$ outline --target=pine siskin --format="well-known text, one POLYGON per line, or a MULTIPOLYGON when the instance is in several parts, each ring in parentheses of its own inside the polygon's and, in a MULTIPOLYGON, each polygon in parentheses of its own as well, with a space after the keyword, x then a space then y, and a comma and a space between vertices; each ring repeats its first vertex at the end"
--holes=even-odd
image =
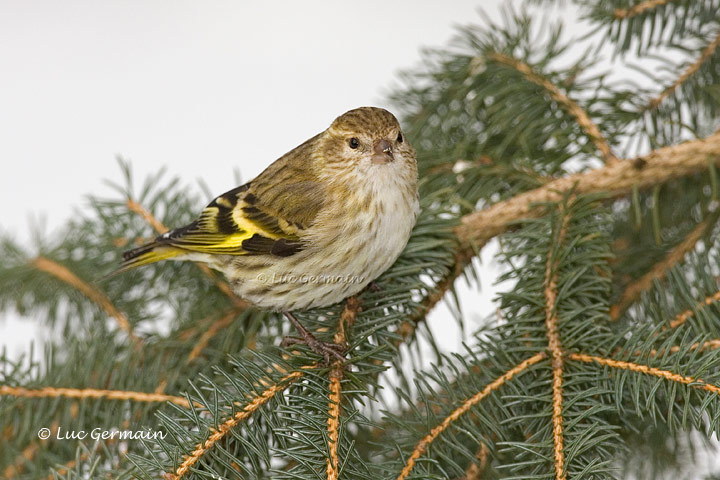
POLYGON ((214 199, 193 223, 163 234, 150 243, 125 253, 119 272, 165 259, 199 261, 223 272, 238 295, 259 307, 283 312, 296 327, 310 348, 328 358, 330 354, 340 358, 340 346, 319 341, 294 318, 290 311, 331 305, 360 292, 392 264, 406 245, 418 213, 417 168, 414 150, 404 137, 397 119, 387 109, 362 107, 347 112, 333 121, 329 128, 279 158, 253 180, 214 199))

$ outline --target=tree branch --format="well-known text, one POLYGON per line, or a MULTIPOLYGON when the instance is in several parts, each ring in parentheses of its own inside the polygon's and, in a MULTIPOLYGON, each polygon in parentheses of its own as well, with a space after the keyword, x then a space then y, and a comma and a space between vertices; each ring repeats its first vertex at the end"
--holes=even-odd
POLYGON ((682 375, 669 371, 631 362, 621 361, 608 358, 576 353, 570 353, 567 358, 585 363, 594 363, 618 369, 627 370, 667 379, 668 380, 684 384, 713 393, 720 395, 720 387, 707 383, 700 379, 682 375))
POLYGON ((719 301, 720 301, 720 290, 714 294, 707 297, 694 308, 696 309, 689 309, 684 311, 676 316, 669 324, 669 328, 676 328, 682 325, 691 317, 695 314, 695 311, 719 301))
MULTIPOLYGON (((4 385, 0 387, 0 396, 5 395, 28 398, 49 398, 54 397, 77 398, 89 398, 115 400, 129 400, 139 402, 163 402, 168 401, 187 408, 191 408, 187 398, 171 395, 131 391, 96 389, 86 389, 64 388, 45 387, 37 389, 31 389, 23 387, 15 387, 4 385)), ((195 406, 202 406, 196 403, 195 406)))
POLYGON ((684 83, 698 71, 704 62, 706 62, 715 52, 720 45, 720 34, 717 35, 707 46, 702 52, 699 58, 694 62, 669 86, 658 95, 650 100, 645 108, 646 111, 656 109, 662 101, 669 96, 680 86, 684 83))
POLYGON ((455 410, 418 443, 396 480, 404 480, 411 472, 417 460, 424 454, 431 443, 456 420, 468 411, 473 406, 479 402, 517 375, 523 372, 533 365, 548 357, 545 352, 540 352, 525 360, 488 384, 485 388, 463 403, 460 407, 455 410))
POLYGON ((546 263, 545 286, 545 318, 548 346, 552 356, 553 381, 552 385, 553 395, 553 412, 552 416, 553 426, 553 437, 556 480, 564 480, 566 476, 564 471, 563 426, 562 406, 563 398, 562 392, 564 363, 562 347, 559 336, 558 327, 559 320, 557 314, 557 286, 559 258, 553 259, 556 247, 563 244, 566 234, 569 217, 562 207, 563 213, 561 228, 557 237, 557 242, 552 242, 546 263))
MULTIPOLYGON (((339 440, 340 413, 341 395, 341 386, 344 370, 343 362, 340 360, 335 360, 332 365, 329 375, 330 382, 329 387, 328 417, 327 422, 328 442, 329 456, 327 460, 327 480, 338 480, 339 476, 339 462, 337 451, 339 440)), ((339 318, 338 327, 334 337, 334 342, 338 344, 343 345, 347 343, 346 331, 354 324, 357 314, 361 309, 361 305, 358 298, 354 296, 348 298, 342 311, 339 318)))
POLYGON ((195 359, 205 349, 212 338, 216 335, 218 331, 226 327, 234 320, 238 313, 238 309, 232 308, 218 319, 219 320, 214 321, 208 329, 204 331, 200 338, 193 348, 188 356, 187 361, 188 363, 195 359))
POLYGON ((620 8, 614 10, 614 15, 616 19, 624 19, 633 17, 642 13, 646 11, 666 4, 672 1, 677 1, 675 0, 647 0, 630 8, 624 9, 620 8))
POLYGON ((642 293, 650 288, 655 280, 660 280, 664 279, 671 268, 682 260, 687 253, 694 249, 697 243, 703 236, 708 229, 712 227, 717 219, 716 215, 710 215, 703 221, 698 224, 683 240, 667 253, 667 255, 651 269, 638 279, 626 287, 618 303, 612 306, 610 310, 610 317, 612 321, 617 320, 627 308, 639 298, 642 293))
POLYGON ((487 465, 490 452, 488 447, 485 443, 481 443, 479 448, 475 456, 478 463, 472 462, 466 470, 465 475, 461 480, 482 480, 482 475, 487 465))
POLYGON ((506 231, 510 224, 524 218, 536 218, 543 213, 538 203, 561 201, 564 193, 573 190, 578 194, 606 192, 614 196, 626 195, 635 186, 642 188, 666 182, 672 179, 689 175, 709 169, 708 157, 712 158, 712 163, 720 166, 720 131, 706 138, 690 141, 674 146, 663 147, 629 161, 618 162, 590 171, 567 176, 553 181, 546 185, 521 194, 478 211, 465 215, 461 220, 461 225, 456 228, 456 233, 464 248, 481 247, 490 239, 506 231))
POLYGON ((551 98, 557 102, 576 119, 582 130, 588 135, 595 146, 601 153, 606 164, 612 164, 618 161, 617 157, 613 153, 608 143, 598 128, 585 111, 574 101, 565 94, 556 86, 546 78, 532 69, 529 65, 509 56, 499 53, 490 53, 487 58, 509 66, 515 69, 525 76, 530 81, 538 85, 547 90, 551 98))
POLYGON ((82 280, 66 267, 44 257, 40 256, 33 259, 30 263, 34 268, 52 275, 75 288, 99 306, 109 315, 115 319, 122 330, 126 332, 133 342, 139 344, 143 341, 139 336, 135 335, 131 326, 126 316, 115 307, 107 296, 86 282, 82 280))
POLYGON ((295 371, 282 378, 277 382, 269 387, 259 395, 254 396, 242 409, 223 423, 219 425, 211 435, 202 443, 197 445, 195 449, 190 455, 186 456, 182 463, 173 474, 167 474, 166 478, 176 480, 183 477, 189 472, 191 467, 201 459, 207 452, 214 445, 219 441, 233 428, 246 419, 277 394, 283 391, 303 376, 304 372, 300 371, 295 371))

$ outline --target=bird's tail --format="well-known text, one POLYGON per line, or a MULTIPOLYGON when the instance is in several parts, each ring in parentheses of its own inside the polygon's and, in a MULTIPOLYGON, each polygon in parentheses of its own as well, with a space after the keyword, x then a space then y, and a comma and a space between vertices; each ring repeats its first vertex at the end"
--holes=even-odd
POLYGON ((123 260, 119 268, 102 278, 104 279, 131 270, 135 268, 182 255, 185 251, 181 249, 161 243, 157 241, 154 241, 137 248, 127 251, 123 253, 123 260))

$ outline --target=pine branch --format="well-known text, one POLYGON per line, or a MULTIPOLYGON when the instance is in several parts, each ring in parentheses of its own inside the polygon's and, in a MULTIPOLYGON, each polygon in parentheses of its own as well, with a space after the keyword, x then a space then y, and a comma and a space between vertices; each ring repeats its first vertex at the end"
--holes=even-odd
POLYGON ((130 211, 134 212, 141 216, 158 234, 162 234, 166 233, 169 229, 150 212, 145 208, 137 202, 130 198, 128 198, 126 203, 127 207, 130 211))
POLYGON ((188 363, 198 357, 207 346, 212 338, 221 330, 228 326, 232 321, 236 320, 238 313, 240 312, 237 307, 233 307, 222 315, 205 330, 189 354, 187 358, 188 363))
POLYGON ((463 224, 456 228, 456 233, 463 245, 474 245, 479 248, 490 239, 506 231, 510 224, 524 218, 535 218, 544 211, 536 206, 542 203, 560 201, 564 193, 572 190, 578 194, 606 192, 611 195, 617 196, 629 193, 633 187, 643 188, 706 170, 709 166, 708 158, 712 158, 713 165, 720 165, 720 133, 716 133, 707 138, 686 142, 675 146, 663 147, 629 161, 623 161, 583 173, 568 176, 551 182, 545 186, 523 193, 482 210, 465 215, 461 220, 463 224))
POLYGON ((126 332, 133 342, 138 346, 143 340, 135 334, 126 316, 115 307, 107 296, 78 277, 71 271, 67 268, 53 261, 43 257, 37 257, 30 262, 33 267, 39 270, 50 274, 75 288, 103 309, 107 313, 117 321, 119 327, 126 332))
POLYGON ((559 260, 558 251, 563 246, 567 232, 567 223, 569 219, 567 212, 562 211, 561 226, 555 241, 551 245, 546 264, 544 296, 545 294, 545 323, 547 332, 548 346, 551 355, 553 375, 552 387, 553 405, 552 421, 553 425, 553 436, 556 480, 566 480, 565 461, 563 446, 563 382, 564 360, 563 348, 560 339, 558 329, 557 303, 558 273, 559 260))
POLYGON ((615 18, 620 20, 623 19, 631 18, 645 12, 676 0, 646 0, 630 8, 618 8, 614 10, 615 18))
POLYGON ((488 458, 490 453, 489 449, 485 443, 481 443, 480 447, 476 455, 477 462, 472 462, 469 467, 468 467, 464 476, 461 480, 482 480, 483 471, 485 470, 489 460, 488 458))
POLYGON ((610 314, 611 320, 615 321, 624 313, 627 308, 639 298, 642 293, 650 288, 654 282, 664 279, 670 269, 683 260, 686 254, 691 251, 696 247, 697 243, 712 227, 717 220, 717 215, 709 215, 706 219, 693 228, 684 239, 671 250, 670 250, 666 256, 645 274, 626 287, 621 296, 619 302, 611 307, 610 314))
POLYGON ((701 302, 697 305, 695 309, 689 309, 684 311, 676 316, 673 320, 669 322, 669 328, 676 328, 682 325, 698 311, 706 306, 709 306, 716 302, 720 301, 720 291, 718 291, 712 295, 708 296, 701 302))
POLYGON ((473 258, 466 252, 459 252, 456 254, 454 266, 435 286, 423 299, 420 304, 410 316, 407 320, 404 320, 398 329, 400 336, 396 344, 397 347, 402 341, 406 341, 411 338, 417 327, 419 322, 423 321, 434 308, 445 296, 454 285, 456 280, 460 277, 473 258))
MULTIPOLYGON (((720 339, 714 339, 699 343, 701 342, 696 342, 690 345, 689 350, 696 350, 700 351, 705 350, 712 350, 720 348, 720 339)), ((653 349, 650 350, 650 356, 656 357, 657 356, 664 356, 667 352, 672 353, 676 353, 680 352, 683 348, 677 345, 671 347, 668 349, 657 350, 653 349)), ((637 356, 643 355, 644 352, 640 351, 635 352, 637 356)))
MULTIPOLYGON (((3 477, 7 480, 9 480, 21 474, 24 469, 23 464, 31 462, 35 456, 40 446, 38 442, 34 442, 25 447, 13 464, 5 468, 3 472, 3 477)), ((50 431, 51 436, 55 435, 57 431, 57 426, 54 424, 50 431)))
MULTIPOLYGON (((287 388, 303 376, 303 371, 293 371, 282 378, 276 383, 270 386, 261 394, 256 396, 234 415, 218 426, 215 430, 202 444, 198 444, 195 449, 190 455, 186 456, 181 465, 177 468, 173 474, 168 474, 167 478, 175 480, 182 478, 190 472, 191 467, 197 463, 211 448, 221 440, 236 426, 241 422, 249 418, 252 414, 276 395, 287 388)), ((306 368, 315 368, 314 364, 306 368)))
POLYGON ((549 93, 551 98, 556 101, 574 117, 581 128, 590 138, 594 145, 601 153, 606 164, 611 165, 618 161, 617 157, 613 154, 611 149, 606 140, 596 125, 590 118, 586 112, 574 101, 560 91, 560 89, 546 78, 536 72, 527 64, 506 55, 499 53, 490 53, 487 58, 509 66, 515 69, 525 76, 528 80, 542 87, 549 93))
POLYGON ((547 358, 547 354, 543 352, 539 352, 515 366, 487 385, 480 391, 472 397, 466 400, 460 407, 456 409, 437 426, 432 429, 430 433, 419 442, 406 462, 404 467, 398 476, 396 480, 404 480, 411 472, 416 462, 426 451, 432 442, 455 421, 467 412, 472 407, 492 393, 514 377, 522 373, 532 366, 547 358))
MULTIPOLYGON (((330 370, 329 377, 330 382, 329 389, 328 417, 327 421, 328 439, 328 448, 330 455, 327 460, 327 480, 338 480, 339 476, 339 461, 337 451, 339 438, 340 416, 341 394, 341 384, 344 372, 344 367, 343 362, 339 360, 335 360, 332 365, 330 370)), ((358 312, 360 311, 361 305, 357 297, 351 297, 346 300, 345 306, 339 318, 338 327, 334 337, 334 342, 344 346, 347 342, 346 331, 350 329, 354 323, 358 312)))
POLYGON ((696 73, 706 61, 712 57, 717 49, 720 45, 720 34, 718 34, 703 50, 699 58, 689 66, 671 85, 666 88, 657 96, 650 100, 644 110, 654 110, 668 97, 696 73))
POLYGON ((688 376, 684 376, 670 371, 632 362, 623 361, 591 355, 576 353, 570 353, 567 358, 585 363, 596 363, 600 365, 623 370, 627 370, 666 379, 675 382, 691 386, 691 387, 704 390, 715 394, 720 395, 720 386, 707 383, 701 379, 688 376))
POLYGON ((0 396, 7 395, 18 397, 33 398, 53 398, 57 397, 76 398, 89 398, 115 400, 127 400, 139 402, 164 402, 168 401, 186 408, 190 408, 190 403, 186 398, 177 396, 153 393, 129 391, 91 389, 58 388, 52 387, 46 387, 38 389, 30 389, 22 387, 14 387, 6 385, 0 385, 0 396))

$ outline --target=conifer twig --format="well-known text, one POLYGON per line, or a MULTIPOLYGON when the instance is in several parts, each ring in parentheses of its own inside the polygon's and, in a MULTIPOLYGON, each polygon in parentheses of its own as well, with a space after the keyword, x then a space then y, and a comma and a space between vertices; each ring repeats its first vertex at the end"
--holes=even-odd
POLYGON ((703 50, 699 58, 688 67, 671 85, 666 88, 658 95, 650 100, 644 110, 652 110, 658 107, 663 100, 669 96, 679 87, 695 74, 701 67, 715 52, 720 45, 720 34, 718 34, 703 50))
POLYGON ((549 202, 555 203, 561 201, 564 193, 572 190, 577 194, 584 194, 605 192, 615 197, 629 193, 634 186, 641 188, 663 183, 673 179, 707 170, 711 162, 720 166, 720 131, 705 138, 682 143, 678 145, 663 147, 631 160, 613 163, 590 171, 571 175, 555 180, 541 187, 523 193, 462 217, 460 226, 456 227, 455 232, 464 248, 481 247, 489 240, 507 230, 509 224, 525 218, 535 218, 542 215, 543 211, 537 204, 549 202))
POLYGON ((119 327, 138 345, 143 340, 134 333, 132 327, 125 314, 119 311, 112 303, 106 295, 78 277, 70 270, 66 267, 45 257, 40 256, 33 259, 30 263, 33 267, 39 270, 50 274, 62 281, 70 285, 82 293, 92 301, 103 309, 106 313, 117 321, 119 327))
MULTIPOLYGON (((708 349, 709 350, 714 350, 720 348, 720 339, 712 339, 702 343, 696 342, 690 346, 689 350, 698 350, 700 351, 708 349)), ((653 349, 649 351, 651 356, 660 356, 664 354, 666 350, 658 350, 653 349)), ((676 345, 669 348, 667 351, 671 353, 676 353, 680 351, 681 347, 676 345)), ((643 354, 641 351, 636 351, 635 356, 643 354)))
MULTIPOLYGON (((85 388, 87 389, 66 388, 44 387, 35 389, 2 385, 0 388, 0 396, 13 396, 27 398, 53 398, 57 397, 74 398, 86 398, 116 400, 129 400, 139 402, 163 402, 168 401, 190 409, 190 404, 186 398, 172 395, 131 391, 85 388)), ((196 403, 196 407, 201 405, 196 403)))
POLYGON ((686 254, 694 249, 697 243, 703 236, 708 229, 711 228, 717 219, 716 215, 710 215, 703 221, 697 224, 680 243, 670 250, 662 260, 656 264, 647 272, 625 288, 618 303, 614 305, 610 308, 610 317, 612 321, 617 320, 628 307, 638 299, 643 292, 648 290, 653 284, 655 280, 660 280, 664 279, 671 268, 683 260, 686 254))
POLYGON ((428 314, 445 296, 452 287, 455 281, 462 273, 465 267, 472 260, 472 252, 461 251, 456 254, 454 266, 435 286, 424 298, 417 309, 409 316, 407 320, 404 320, 398 329, 398 332, 401 336, 401 340, 398 340, 397 344, 411 336, 420 321, 424 319, 428 314))
POLYGON ((560 246, 564 243, 569 215, 563 210, 563 215, 561 227, 557 237, 557 241, 551 244, 546 266, 544 293, 545 297, 545 320, 548 343, 548 347, 551 353, 553 376, 552 388, 553 394, 553 437, 556 480, 564 480, 566 476, 564 470, 564 439, 562 410, 563 394, 563 374, 564 366, 563 353, 558 330, 559 319, 557 313, 557 305, 559 257, 552 259, 556 251, 556 246, 560 246))
POLYGON ((647 0, 630 8, 619 8, 614 10, 614 15, 616 19, 625 19, 633 17, 638 15, 646 11, 666 4, 672 1, 677 1, 675 0, 647 0))
MULTIPOLYGON (((259 395, 255 395, 244 407, 223 423, 219 425, 207 439, 202 443, 198 444, 191 454, 186 456, 182 463, 174 473, 167 474, 166 478, 175 480, 183 477, 189 472, 191 467, 201 459, 207 452, 211 448, 236 426, 241 422, 245 420, 253 413, 279 393, 283 391, 299 379, 301 378, 304 372, 300 371, 294 371, 283 377, 277 382, 269 387, 259 395)), ((312 369, 315 365, 308 367, 312 369)))
POLYGON ((78 456, 78 457, 67 462, 61 467, 57 469, 57 475, 55 473, 50 473, 46 478, 46 480, 56 480, 58 475, 65 475, 73 468, 77 465, 78 461, 83 461, 87 460, 90 456, 87 452, 84 452, 78 456))
POLYGON ((487 58, 509 66, 515 69, 522 74, 530 81, 544 88, 549 94, 551 98, 557 102, 574 117, 576 121, 584 132, 588 135, 595 146, 601 153, 605 163, 609 165, 617 162, 618 158, 613 153, 609 145, 599 129, 584 110, 544 76, 537 72, 529 65, 512 57, 496 52, 492 52, 487 58))
POLYGON ((465 475, 462 480, 482 480, 482 474, 487 464, 490 452, 488 446, 484 443, 481 442, 478 450, 475 456, 477 460, 477 463, 472 461, 466 470, 465 475))
POLYGON ((577 353, 572 353, 567 356, 568 359, 579 361, 585 363, 593 363, 618 369, 627 370, 667 379, 671 381, 684 384, 713 393, 720 395, 720 387, 706 382, 698 378, 688 376, 684 376, 670 371, 631 362, 616 360, 609 358, 577 353))
POLYGON ((212 338, 216 335, 218 331, 229 325, 235 318, 238 313, 237 308, 232 308, 221 316, 218 320, 214 321, 208 329, 203 332, 200 338, 189 354, 187 360, 188 363, 195 359, 205 349, 212 338))
MULTIPOLYGON (((10 480, 23 472, 25 463, 32 461, 36 454, 39 448, 39 442, 33 442, 25 448, 23 450, 17 457, 13 464, 6 467, 3 471, 3 478, 6 480, 10 480)), ((55 432, 51 430, 51 437, 55 432)))
MULTIPOLYGON (((339 440, 340 412, 341 396, 341 384, 344 371, 343 362, 338 359, 333 362, 329 375, 329 391, 328 416, 327 423, 329 456, 327 459, 327 480, 337 480, 339 477, 339 461, 337 451, 339 440)), ((353 325, 357 315, 361 308, 360 300, 354 296, 347 299, 339 319, 338 328, 334 336, 334 342, 338 344, 343 345, 347 343, 346 331, 353 325)))
POLYGON ((417 460, 424 454, 431 443, 456 420, 468 411, 472 407, 517 375, 525 371, 531 366, 547 358, 546 352, 540 352, 518 364, 490 383, 482 390, 464 402, 461 406, 456 409, 437 426, 432 429, 416 446, 409 458, 407 459, 404 467, 396 480, 404 480, 411 472, 417 460))
POLYGON ((708 306, 716 302, 720 301, 720 291, 716 291, 713 295, 708 296, 702 301, 693 309, 689 309, 684 311, 676 316, 669 324, 669 328, 676 328, 682 325, 691 317, 695 314, 695 310, 699 310, 705 306, 708 306))

